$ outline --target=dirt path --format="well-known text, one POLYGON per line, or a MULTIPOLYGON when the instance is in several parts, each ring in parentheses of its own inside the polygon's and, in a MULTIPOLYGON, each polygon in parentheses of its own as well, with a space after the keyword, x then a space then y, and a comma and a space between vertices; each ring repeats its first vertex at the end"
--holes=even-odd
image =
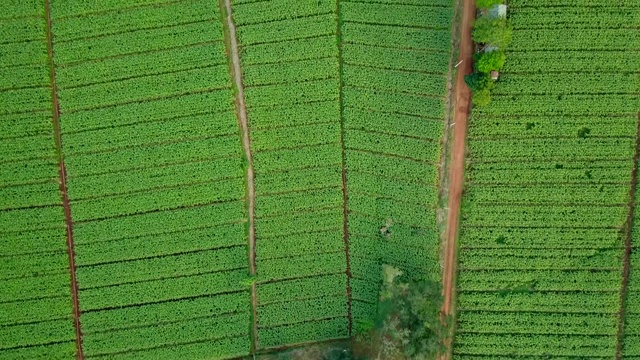
POLYGON ((343 95, 343 72, 342 43, 341 23, 340 0, 336 0, 337 33, 336 34, 338 46, 338 59, 340 79, 339 92, 340 119, 341 137, 340 142, 342 154, 342 183, 343 205, 343 238, 345 246, 346 265, 347 285, 347 301, 348 323, 348 330, 350 338, 353 338, 352 296, 351 284, 350 250, 349 243, 348 220, 348 202, 347 181, 346 158, 344 135, 344 121, 343 112, 344 108, 343 95))
POLYGON ((51 18, 51 9, 49 0, 45 0, 46 34, 50 76, 52 95, 52 109, 53 107, 52 121, 54 129, 54 139, 58 161, 59 187, 61 195, 65 219, 67 238, 67 249, 69 262, 70 280, 73 309, 74 325, 76 332, 76 358, 80 360, 84 359, 82 344, 82 333, 80 319, 80 309, 78 295, 78 285, 76 276, 75 253, 73 234, 73 224, 70 205, 67 188, 66 169, 63 158, 62 153, 61 131, 60 124, 60 108, 57 95, 58 92, 53 57, 53 38, 51 18))
POLYGON ((460 29, 460 40, 459 55, 455 88, 455 108, 453 120, 453 139, 450 168, 448 213, 444 264, 443 279, 443 288, 444 300, 442 311, 445 315, 452 315, 453 301, 455 294, 456 255, 456 241, 458 234, 459 216, 462 193, 464 185, 464 177, 467 125, 469 113, 471 93, 464 81, 464 76, 472 72, 472 59, 474 47, 471 37, 471 26, 476 13, 475 0, 464 0, 462 18, 460 29))
MULTIPOLYGON (((249 256, 250 270, 251 274, 255 276, 257 272, 256 267, 256 260, 255 211, 255 195, 254 174, 249 132, 247 112, 245 101, 237 38, 235 25, 233 20, 230 0, 224 0, 224 8, 226 11, 226 19, 229 38, 228 42, 232 66, 232 71, 236 88, 235 98, 237 115, 242 131, 242 141, 246 159, 247 159, 247 184, 248 206, 249 228, 249 256)), ((258 349, 257 308, 257 287, 254 281, 251 292, 253 317, 253 335, 252 354, 258 349)))
POLYGON ((618 360, 623 359, 624 332, 625 328, 625 303, 627 294, 630 272, 630 256, 632 252, 632 229, 635 206, 635 195, 637 186, 638 168, 638 162, 640 158, 640 113, 638 113, 637 126, 637 131, 634 155, 634 163, 632 173, 632 179, 629 194, 629 209, 625 227, 625 248, 623 260, 623 267, 620 303, 618 330, 617 335, 616 358, 618 360))

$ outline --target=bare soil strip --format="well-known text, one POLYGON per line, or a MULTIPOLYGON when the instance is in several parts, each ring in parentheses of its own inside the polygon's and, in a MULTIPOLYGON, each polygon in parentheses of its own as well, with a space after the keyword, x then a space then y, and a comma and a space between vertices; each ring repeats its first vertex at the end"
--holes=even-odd
POLYGON ((349 244, 348 221, 348 205, 347 182, 346 157, 346 151, 344 139, 344 130, 345 132, 343 112, 344 108, 343 95, 343 70, 342 47, 341 21, 340 0, 336 0, 336 7, 337 29, 336 35, 338 42, 338 56, 340 80, 339 89, 339 95, 341 138, 340 142, 342 154, 342 182, 343 204, 343 237, 345 245, 346 264, 347 286, 348 330, 350 338, 353 338, 352 300, 351 283, 350 253, 349 244))
MULTIPOLYGON (((228 39, 225 42, 228 47, 228 52, 231 62, 231 70, 235 83, 235 99, 237 116, 242 130, 242 141, 246 159, 247 159, 247 185, 248 207, 249 229, 249 262, 251 274, 255 276, 257 272, 256 267, 256 252, 255 248, 256 244, 255 227, 255 193, 254 174, 249 131, 247 112, 245 101, 237 38, 235 25, 233 20, 230 0, 221 0, 221 9, 226 18, 228 39)), ((253 316, 253 335, 252 352, 254 355, 258 347, 257 304, 257 289, 256 282, 253 282, 251 289, 252 308, 253 316)))
POLYGON ((625 315, 625 305, 630 273, 630 256, 632 252, 632 229, 635 206, 635 195, 637 184, 638 166, 638 162, 640 158, 640 113, 638 113, 637 131, 634 155, 634 163, 632 173, 632 180, 629 193, 629 210, 625 226, 625 249, 623 259, 623 264, 622 283, 620 295, 620 302, 619 319, 617 336, 616 359, 621 360, 623 357, 625 315))
POLYGON ((52 96, 52 106, 53 108, 52 121, 54 129, 54 138, 58 160, 59 182, 59 187, 61 194, 66 226, 67 238, 67 248, 69 263, 70 280, 73 309, 74 324, 76 332, 76 358, 80 360, 84 359, 82 344, 82 333, 80 319, 80 309, 78 297, 78 287, 76 275, 75 254, 73 234, 73 224, 67 188, 66 169, 63 158, 62 153, 61 131, 60 124, 60 108, 57 95, 57 86, 53 56, 53 37, 51 19, 50 0, 45 0, 46 34, 52 96))
MULTIPOLYGON (((470 107, 471 92, 464 82, 464 76, 472 72, 472 59, 474 47, 471 37, 471 28, 476 12, 475 0, 464 0, 462 17, 462 21, 460 26, 459 63, 455 87, 455 107, 453 121, 453 140, 450 167, 448 214, 446 236, 443 278, 443 290, 444 300, 441 312, 447 317, 453 314, 453 304, 456 269, 456 243, 458 231, 460 206, 464 184, 464 176, 467 126, 470 107)), ((448 343, 449 351, 443 358, 450 358, 453 339, 449 339, 448 343)))

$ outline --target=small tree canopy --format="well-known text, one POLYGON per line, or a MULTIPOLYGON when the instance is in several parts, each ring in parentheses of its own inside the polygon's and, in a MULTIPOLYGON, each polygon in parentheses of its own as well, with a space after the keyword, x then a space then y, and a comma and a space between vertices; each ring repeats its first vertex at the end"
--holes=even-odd
POLYGON ((485 73, 489 73, 494 70, 499 71, 506 61, 506 57, 505 53, 501 50, 497 50, 495 51, 478 53, 474 55, 476 69, 480 72, 485 73))
POLYGON ((494 81, 491 78, 489 74, 485 73, 474 72, 474 73, 465 76, 465 82, 472 92, 476 93, 475 92, 486 89, 488 90, 492 89, 495 85, 494 81))
POLYGON ((473 26, 472 37, 475 42, 485 44, 489 44, 504 49, 511 43, 512 35, 512 30, 508 27, 506 19, 496 19, 483 16, 476 20, 473 26))
POLYGON ((476 7, 480 9, 484 9, 492 7, 494 5, 503 4, 503 0, 477 0, 476 3, 476 7))
POLYGON ((489 89, 481 89, 481 90, 473 92, 472 97, 472 103, 476 106, 480 107, 485 106, 489 104, 491 100, 491 96, 490 91, 489 89))
POLYGON ((443 324, 441 317, 442 293, 440 283, 432 280, 424 279, 415 279, 406 275, 402 271, 387 265, 383 265, 383 280, 374 327, 368 332, 359 336, 360 348, 367 359, 391 360, 402 359, 421 360, 434 359, 438 353, 442 353, 448 324, 443 324))

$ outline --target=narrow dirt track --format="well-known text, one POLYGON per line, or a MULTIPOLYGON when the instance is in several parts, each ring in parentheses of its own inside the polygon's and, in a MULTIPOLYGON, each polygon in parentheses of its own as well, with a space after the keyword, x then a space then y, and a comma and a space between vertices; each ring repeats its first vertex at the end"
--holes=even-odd
POLYGON ((456 242, 458 231, 460 206, 464 184, 464 176, 467 126, 470 107, 471 92, 464 82, 464 76, 472 72, 472 59, 474 47, 471 37, 471 28, 476 12, 475 0, 465 0, 463 6, 462 21, 460 27, 460 34, 459 63, 455 87, 455 108, 453 120, 453 141, 450 168, 448 212, 444 261, 443 282, 443 290, 444 300, 442 310, 444 315, 452 315, 456 267, 456 242))
MULTIPOLYGON (((232 15, 232 9, 230 0, 224 0, 224 8, 226 11, 226 20, 229 33, 229 38, 228 42, 232 65, 232 71, 236 88, 236 109, 237 115, 242 131, 242 139, 243 147, 247 161, 247 186, 248 206, 249 228, 249 255, 250 271, 253 276, 257 275, 256 264, 256 246, 255 223, 255 195, 254 174, 249 131, 247 112, 245 101, 243 84, 236 30, 232 15)), ((253 319, 253 338, 252 351, 254 354, 258 347, 257 306, 257 287, 254 281, 251 292, 253 319)))
POLYGON ((623 352, 625 325, 626 303, 626 299, 630 274, 630 258, 632 251, 632 229, 635 207, 635 196, 637 188, 638 168, 638 162, 640 158, 640 113, 638 113, 637 124, 637 130, 635 147, 634 152, 634 164, 632 170, 632 179, 629 194, 629 209, 625 227, 625 247, 623 259, 623 266, 621 290, 619 315, 617 337, 616 356, 616 360, 623 360, 623 352))
POLYGON ((352 296, 351 285, 351 280, 352 276, 350 262, 350 254, 348 220, 348 203, 347 180, 346 157, 344 135, 344 123, 343 78, 342 35, 341 28, 340 5, 340 0, 336 0, 336 4, 337 30, 336 34, 338 45, 338 57, 340 80, 339 92, 340 114, 340 142, 342 154, 342 183, 343 205, 343 239, 345 246, 346 265, 347 287, 347 301, 348 323, 348 329, 349 337, 353 338, 352 296))
POLYGON ((51 86, 52 98, 52 121, 54 129, 54 139, 58 161, 59 188, 60 190, 65 219, 67 238, 67 248, 69 263, 70 281, 73 309, 74 326, 76 333, 76 358, 80 360, 84 359, 82 344, 82 333, 80 319, 80 308, 78 294, 78 285, 76 276, 75 253, 73 234, 73 224, 70 205, 67 188, 66 169, 62 154, 62 145, 60 121, 60 108, 57 93, 58 93, 53 56, 53 39, 50 0, 45 0, 46 36, 51 86))

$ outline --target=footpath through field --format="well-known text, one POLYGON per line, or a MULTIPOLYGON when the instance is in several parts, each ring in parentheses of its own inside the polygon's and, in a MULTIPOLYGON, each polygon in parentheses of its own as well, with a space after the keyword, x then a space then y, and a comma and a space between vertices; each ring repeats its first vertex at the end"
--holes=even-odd
POLYGON ((444 261, 443 284, 444 301, 442 311, 446 315, 451 315, 455 283, 456 257, 456 242, 458 230, 460 206, 464 182, 464 167, 468 116, 469 116, 471 93, 464 80, 464 76, 472 72, 473 43, 471 37, 471 28, 475 13, 475 0, 464 0, 462 18, 460 26, 460 37, 458 67, 455 88, 455 108, 453 120, 453 140, 450 170, 448 212, 444 261))
MULTIPOLYGON (((226 19, 229 36, 229 54, 232 64, 232 73, 236 88, 236 110, 242 131, 242 141, 243 147, 247 161, 247 192, 248 206, 249 228, 249 258, 250 272, 254 277, 256 274, 256 251, 255 246, 256 242, 255 225, 255 192, 253 162, 250 142, 248 121, 240 63, 238 44, 235 25, 233 21, 231 2, 230 0, 224 0, 224 10, 226 10, 226 19)), ((257 349, 257 291, 256 284, 254 281, 251 290, 253 320, 252 327, 253 334, 252 353, 257 349)))

